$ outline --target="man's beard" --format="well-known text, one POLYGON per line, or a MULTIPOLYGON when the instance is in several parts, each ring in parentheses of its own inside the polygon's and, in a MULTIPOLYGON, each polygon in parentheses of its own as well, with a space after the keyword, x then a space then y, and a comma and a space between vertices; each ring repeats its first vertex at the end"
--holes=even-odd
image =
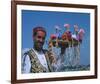
POLYGON ((37 42, 34 44, 34 48, 38 51, 41 51, 43 48, 43 44, 45 43, 37 42))

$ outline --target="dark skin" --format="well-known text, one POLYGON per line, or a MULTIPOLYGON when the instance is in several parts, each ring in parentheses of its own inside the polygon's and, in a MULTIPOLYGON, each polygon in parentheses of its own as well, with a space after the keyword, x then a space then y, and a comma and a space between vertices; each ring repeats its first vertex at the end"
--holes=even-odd
POLYGON ((46 37, 45 32, 41 31, 37 31, 37 34, 33 37, 34 43, 34 49, 38 51, 40 51, 44 48, 43 47, 45 40, 45 35, 46 37))
MULTIPOLYGON (((45 40, 46 35, 45 32, 41 31, 38 31, 36 35, 33 37, 34 43, 34 49, 38 51, 39 52, 43 50, 43 47, 45 40)), ((56 62, 56 59, 54 57, 50 56, 49 58, 53 61, 51 62, 56 62)))

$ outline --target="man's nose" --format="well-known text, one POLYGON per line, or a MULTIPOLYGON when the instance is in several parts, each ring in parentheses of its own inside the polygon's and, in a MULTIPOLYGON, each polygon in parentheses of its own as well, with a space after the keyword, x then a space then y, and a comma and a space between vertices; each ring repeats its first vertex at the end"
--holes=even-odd
POLYGON ((41 38, 38 40, 41 42, 43 42, 43 39, 41 38))

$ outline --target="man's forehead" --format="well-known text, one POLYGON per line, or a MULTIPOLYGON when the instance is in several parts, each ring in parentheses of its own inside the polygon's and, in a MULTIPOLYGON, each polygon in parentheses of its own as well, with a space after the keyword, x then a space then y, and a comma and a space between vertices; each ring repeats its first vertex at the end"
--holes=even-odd
POLYGON ((37 31, 37 34, 40 35, 45 35, 45 32, 41 31, 37 31))

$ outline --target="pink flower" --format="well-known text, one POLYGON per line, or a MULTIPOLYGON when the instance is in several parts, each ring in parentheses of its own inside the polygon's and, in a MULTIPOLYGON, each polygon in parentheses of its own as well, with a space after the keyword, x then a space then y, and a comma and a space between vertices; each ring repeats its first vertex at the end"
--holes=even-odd
POLYGON ((85 33, 84 29, 81 28, 78 33, 79 37, 79 39, 81 39, 82 40, 85 33))
POLYGON ((70 25, 68 24, 64 24, 65 29, 66 28, 70 28, 70 25))
POLYGON ((79 33, 83 33, 84 34, 85 33, 84 29, 81 28, 79 32, 79 33))
POLYGON ((55 34, 51 34, 50 38, 52 39, 56 39, 57 37, 55 34))

